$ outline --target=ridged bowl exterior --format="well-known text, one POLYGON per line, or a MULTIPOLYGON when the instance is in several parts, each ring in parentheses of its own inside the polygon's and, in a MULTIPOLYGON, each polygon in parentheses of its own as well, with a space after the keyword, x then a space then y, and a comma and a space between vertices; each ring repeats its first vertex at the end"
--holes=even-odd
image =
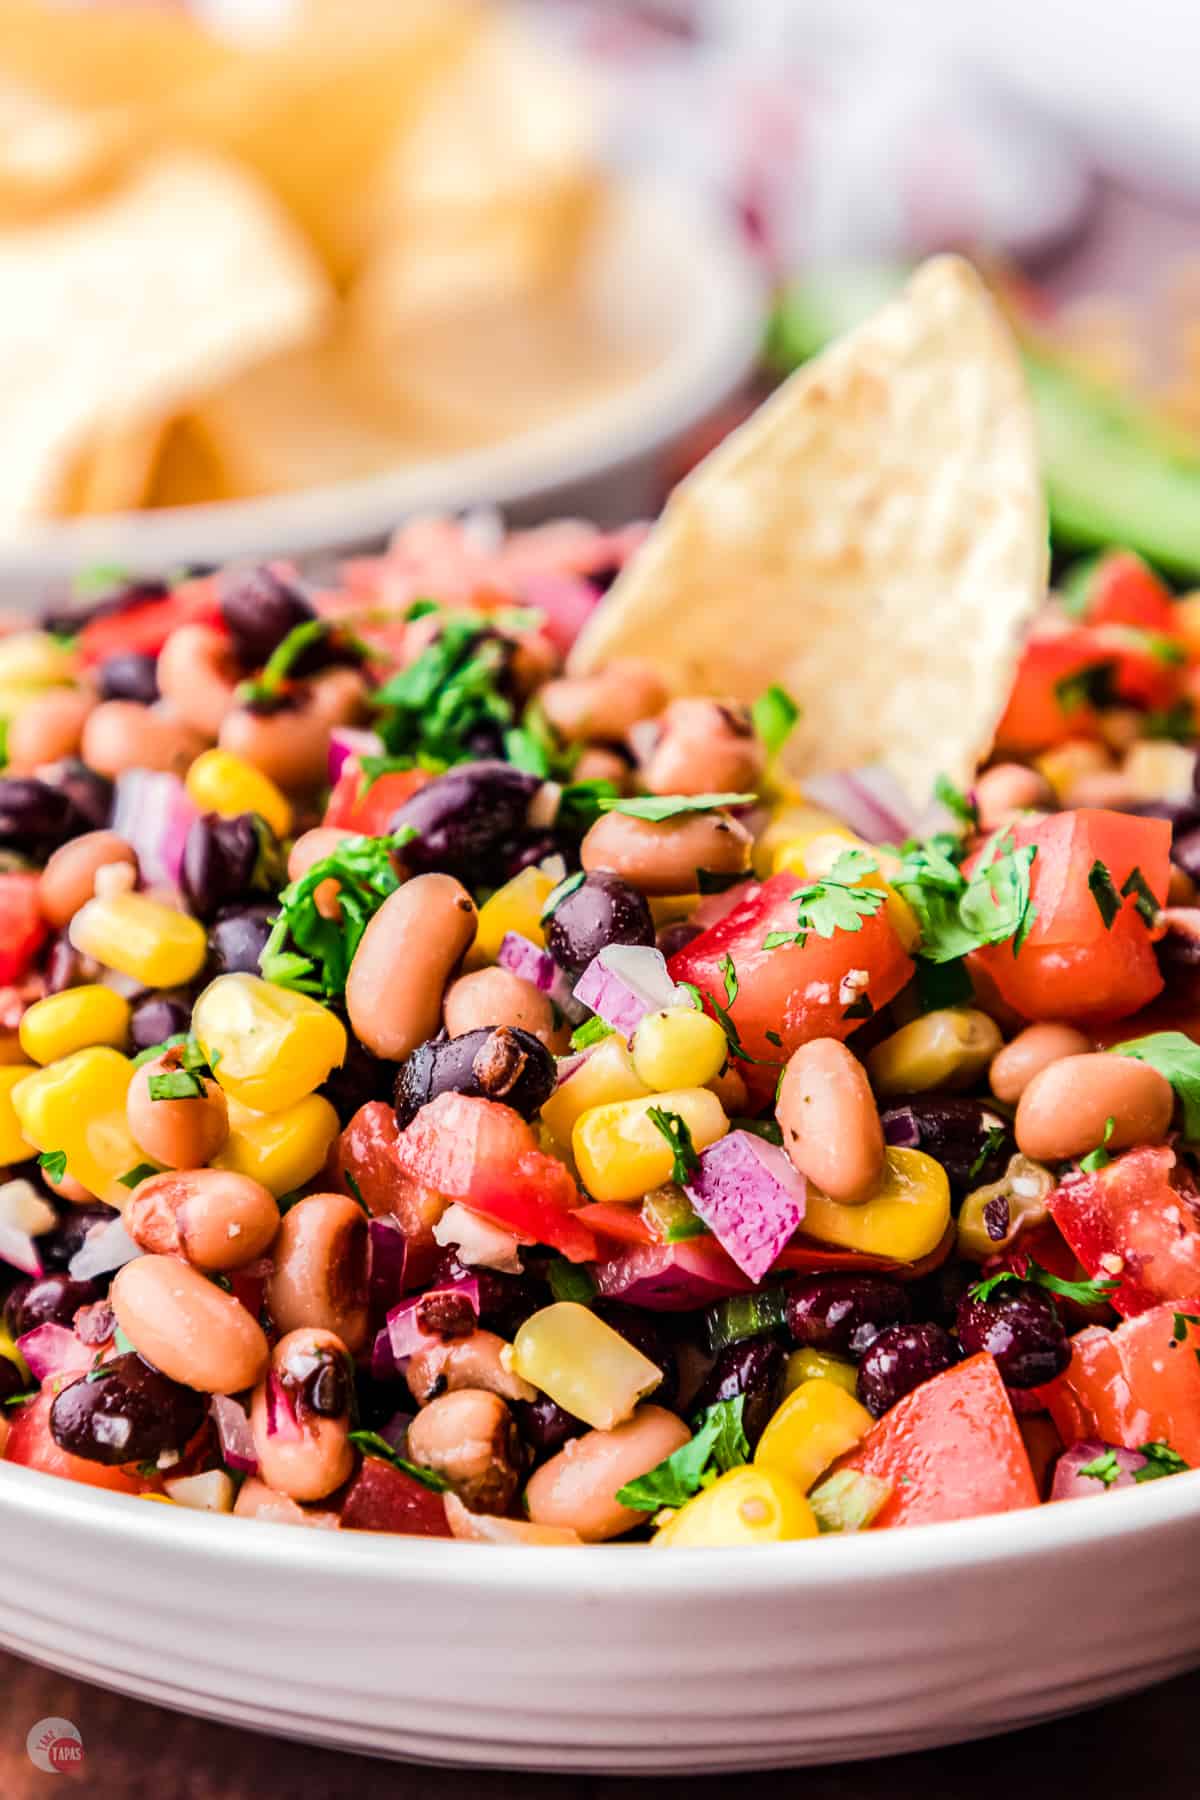
POLYGON ((193 1713, 363 1752, 443 1763, 600 1772, 693 1772, 787 1766, 896 1753, 999 1731, 1088 1705, 1176 1673, 1200 1660, 1200 1472, 1099 1498, 959 1524, 750 1550, 655 1552, 639 1545, 581 1550, 520 1549, 292 1528, 210 1517, 89 1490, 21 1468, 0 1466, 0 1644, 70 1674, 193 1713))

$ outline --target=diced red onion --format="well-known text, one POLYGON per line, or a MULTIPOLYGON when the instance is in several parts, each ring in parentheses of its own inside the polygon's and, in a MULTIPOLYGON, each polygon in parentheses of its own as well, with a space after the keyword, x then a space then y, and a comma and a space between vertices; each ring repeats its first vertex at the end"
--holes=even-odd
POLYGON ((24 1274, 35 1278, 41 1276, 44 1271, 35 1241, 30 1234, 19 1227, 0 1218, 0 1260, 24 1274))
POLYGON ((164 771, 132 770, 120 775, 116 782, 112 829, 129 843, 137 855, 142 886, 178 888, 185 841, 191 825, 199 815, 179 777, 164 771))
POLYGON ((380 756, 385 753, 385 747, 381 738, 373 731, 345 726, 337 726, 331 731, 328 754, 327 769, 330 786, 336 784, 349 757, 380 756))
POLYGON ((712 1237, 697 1237, 670 1244, 635 1245, 609 1261, 592 1267, 599 1294, 653 1311, 684 1311, 697 1309, 730 1295, 749 1291, 754 1285, 712 1237))
POLYGON ((398 1411, 387 1422, 378 1428, 378 1434, 402 1457, 406 1455, 408 1434, 414 1415, 412 1411, 398 1411))
POLYGON ((455 1247, 460 1263, 470 1267, 488 1267, 500 1272, 520 1274, 523 1270, 518 1238, 455 1201, 446 1210, 433 1228, 434 1239, 441 1248, 455 1247))
POLYGON ((376 1333, 372 1344, 371 1361, 371 1375, 377 1381, 393 1380, 403 1372, 398 1366, 392 1353, 390 1335, 386 1323, 376 1333))
POLYGON ((921 1142, 921 1132, 918 1118, 911 1107, 902 1106, 888 1109, 882 1120, 885 1142, 892 1147, 908 1149, 919 1149, 921 1142))
POLYGON ((70 1260, 68 1272, 73 1280, 89 1280, 98 1275, 117 1270, 144 1253, 142 1249, 129 1235, 122 1218, 118 1217, 92 1229, 81 1247, 70 1260))
POLYGON ((558 1059, 556 1067, 556 1089, 560 1087, 586 1063, 590 1054, 590 1050, 584 1050, 558 1059))
POLYGON ((1146 1466, 1147 1458, 1140 1453, 1118 1446, 1110 1446, 1098 1440, 1081 1440, 1064 1452, 1056 1464, 1050 1498, 1054 1501, 1102 1495, 1115 1489, 1135 1486, 1135 1473, 1146 1466), (1096 1475, 1089 1476, 1081 1473, 1082 1469, 1111 1452, 1118 1467, 1116 1476, 1107 1481, 1096 1475))
POLYGON ((551 999, 569 1020, 577 1023, 583 1016, 583 1011, 572 995, 569 980, 550 954, 519 933, 509 932, 504 936, 497 954, 497 962, 510 972, 528 981, 551 999))
POLYGON ((388 1314, 386 1323, 393 1360, 399 1366, 417 1352, 442 1341, 438 1334, 427 1332, 421 1328, 418 1315, 424 1304, 439 1294, 455 1294, 467 1299, 473 1310, 477 1324, 480 1311, 479 1281, 473 1275, 440 1284, 392 1309, 388 1314))
POLYGON ((8 1263, 24 1274, 34 1277, 43 1274, 43 1267, 35 1239, 39 1235, 53 1229, 57 1221, 54 1209, 27 1179, 17 1178, 0 1184, 0 1261, 8 1263))
POLYGON ((373 1320, 383 1318, 391 1307, 395 1306, 405 1289, 405 1279, 408 1260, 408 1242, 394 1214, 371 1218, 368 1224, 368 1296, 370 1315, 373 1320))
POLYGON ((575 998, 628 1040, 646 1014, 692 1003, 690 997, 671 980, 663 954, 653 947, 632 945, 609 945, 599 952, 586 967, 574 989, 575 998))
POLYGON ((34 1378, 40 1383, 51 1376, 84 1371, 92 1365, 93 1354, 68 1327, 56 1323, 46 1322, 23 1334, 17 1341, 17 1345, 34 1378))
POLYGON ((269 1436, 278 1437, 286 1441, 299 1441, 301 1437, 300 1427, 290 1400, 277 1374, 272 1370, 267 1376, 266 1393, 267 1432, 269 1436))
POLYGON ((857 835, 872 843, 900 843, 917 829, 920 815, 894 775, 882 765, 871 765, 860 769, 804 776, 803 787, 806 798, 834 813, 857 835))
POLYGON ((213 1395, 210 1407, 219 1438, 222 1458, 228 1468, 250 1475, 257 1474, 258 1462, 249 1419, 243 1407, 231 1396, 213 1395))
POLYGON ((807 1190, 805 1178, 796 1170, 784 1151, 750 1132, 735 1129, 706 1148, 700 1156, 698 1169, 685 1189, 698 1217, 706 1224, 737 1266, 754 1282, 761 1281, 802 1222, 806 1210, 807 1190))

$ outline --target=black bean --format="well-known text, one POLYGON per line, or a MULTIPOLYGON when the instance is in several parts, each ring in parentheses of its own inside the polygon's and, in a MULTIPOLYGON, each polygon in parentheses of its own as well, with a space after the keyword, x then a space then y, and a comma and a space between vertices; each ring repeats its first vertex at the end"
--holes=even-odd
POLYGON ((786 1291, 787 1328, 795 1344, 841 1356, 860 1357, 882 1330, 908 1321, 912 1313, 908 1293, 902 1285, 883 1276, 834 1273, 803 1277, 789 1285, 786 1291))
POLYGON ((50 1410, 50 1432, 56 1443, 67 1452, 107 1465, 154 1461, 164 1452, 182 1450, 204 1423, 207 1407, 205 1396, 166 1377, 132 1351, 103 1364, 59 1393, 50 1410))
POLYGON ((587 874, 583 882, 561 898, 547 924, 546 945, 555 961, 570 976, 577 979, 600 950, 615 944, 654 946, 655 928, 648 903, 643 896, 617 876, 603 870, 587 874))
POLYGON ((513 1402, 510 1407, 521 1435, 539 1460, 552 1455, 570 1439, 579 1436, 588 1429, 586 1423, 568 1412, 547 1396, 539 1395, 533 1402, 513 1402))
POLYGON ((69 839, 87 829, 87 825, 66 791, 44 780, 31 777, 0 778, 0 847, 19 851, 40 860, 69 839))
POLYGON ((660 930, 656 938, 657 947, 668 962, 672 956, 702 935, 702 928, 693 924, 689 921, 679 921, 660 930))
POLYGON ((599 1299, 592 1305, 596 1314, 631 1345, 659 1367, 663 1380, 650 1397, 657 1404, 671 1409, 679 1391, 679 1369, 676 1351, 663 1326, 647 1312, 606 1299, 599 1299))
POLYGON ((130 1036, 135 1053, 163 1044, 170 1038, 187 1032, 190 1026, 191 1005, 181 998, 164 993, 150 994, 133 1007, 130 1018, 130 1036))
POLYGON ((210 812, 193 821, 185 840, 180 882, 191 909, 201 920, 212 920, 221 909, 256 894, 273 893, 284 877, 282 853, 276 838, 261 818, 251 812, 224 819, 210 812))
POLYGON ((878 1334, 864 1353, 858 1369, 857 1392, 859 1400, 876 1417, 881 1416, 913 1389, 952 1366, 959 1358, 953 1338, 939 1324, 894 1324, 878 1334))
POLYGON ((412 829, 417 835, 404 844, 401 856, 410 873, 440 871, 452 874, 469 886, 496 885, 504 879, 510 849, 525 831, 529 804, 541 783, 538 778, 501 761, 482 761, 460 765, 434 780, 405 801, 389 822, 389 832, 412 829))
POLYGON ((68 758, 42 769, 40 778, 66 795, 75 811, 76 820, 69 835, 77 835, 82 832, 108 828, 112 817, 114 785, 109 778, 98 773, 78 759, 68 758))
POLYGON ((890 1120, 915 1126, 918 1148, 941 1164, 946 1173, 954 1196, 960 1198, 973 1188, 1000 1180, 1016 1147, 1010 1121, 991 1106, 979 1100, 962 1097, 938 1097, 919 1095, 896 1103, 880 1115, 886 1138, 890 1120))
POLYGON ((96 980, 99 971, 97 965, 80 953, 71 944, 66 930, 55 936, 46 955, 45 972, 46 990, 48 994, 58 993, 76 986, 88 984, 96 980))
POLYGON ((258 975, 261 955, 271 934, 272 922, 279 911, 276 903, 261 902, 253 904, 223 908, 209 927, 206 973, 209 979, 224 974, 244 972, 258 975))
POLYGON ((292 629, 316 618, 315 609, 301 592, 264 564, 252 569, 229 573, 223 581, 220 603, 223 620, 229 632, 237 655, 247 668, 259 669, 292 629))
POLYGON ((333 1070, 319 1091, 333 1106, 343 1127, 347 1125, 354 1114, 362 1105, 374 1100, 390 1100, 398 1074, 398 1064, 375 1057, 361 1044, 351 1031, 347 1033, 347 1055, 341 1065, 333 1070))
POLYGON ((49 1272, 64 1271, 74 1256, 82 1247, 90 1230, 96 1225, 109 1222, 117 1216, 116 1210, 98 1201, 85 1204, 65 1204, 58 1207, 58 1222, 55 1228, 37 1239, 38 1250, 45 1270, 49 1272))
POLYGON ((28 1390, 28 1384, 15 1363, 7 1357, 0 1356, 0 1407, 11 1398, 28 1390))
POLYGON ((985 1300, 966 1293, 958 1306, 957 1331, 964 1354, 986 1351, 994 1357, 1006 1385, 1017 1390, 1040 1386, 1064 1372, 1072 1357, 1067 1334, 1051 1295, 1036 1285, 1022 1281, 1000 1283, 985 1300))
POLYGON ((697 1414, 709 1406, 743 1395, 743 1430, 752 1448, 756 1445, 777 1405, 784 1371, 785 1354, 783 1345, 775 1338, 753 1338, 727 1345, 718 1355, 713 1367, 694 1396, 691 1411, 697 1414))
POLYGON ((104 1289, 97 1281, 75 1281, 62 1271, 19 1282, 8 1295, 4 1309, 4 1321, 11 1336, 17 1338, 45 1322, 69 1326, 78 1308, 102 1297, 104 1289))
POLYGON ((130 700, 146 706, 153 704, 159 697, 155 657, 137 652, 119 652, 104 660, 97 673, 101 700, 130 700))
POLYGON ((421 1107, 442 1093, 454 1092, 493 1099, 512 1108, 531 1121, 555 1087, 556 1061, 538 1038, 518 1027, 484 1027, 452 1039, 426 1041, 407 1057, 396 1076, 394 1102, 400 1127, 406 1127, 421 1107))

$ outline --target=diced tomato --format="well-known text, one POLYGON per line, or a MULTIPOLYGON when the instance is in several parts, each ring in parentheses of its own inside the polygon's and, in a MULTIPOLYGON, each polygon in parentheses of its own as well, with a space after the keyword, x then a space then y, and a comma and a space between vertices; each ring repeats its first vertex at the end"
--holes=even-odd
POLYGON ((956 1229, 952 1222, 938 1247, 925 1257, 913 1264, 902 1264, 890 1259, 855 1251, 831 1249, 798 1235, 785 1247, 772 1266, 772 1272, 817 1273, 827 1270, 860 1270, 866 1272, 886 1272, 901 1280, 915 1280, 938 1269, 947 1260, 956 1243, 956 1229))
POLYGON ((1132 1317, 1165 1301, 1188 1302, 1200 1295, 1200 1196, 1190 1175, 1170 1148, 1145 1146, 1120 1155, 1099 1171, 1070 1173, 1051 1196, 1049 1211, 1089 1277, 1103 1280, 1120 1273, 1121 1285, 1111 1296, 1111 1303, 1122 1316, 1132 1317))
POLYGON ((437 1537, 452 1537, 446 1518, 442 1496, 409 1474, 378 1457, 365 1456, 358 1472, 349 1484, 341 1510, 342 1529, 378 1531, 437 1537))
POLYGON ((85 626, 80 634, 78 649, 84 666, 95 666, 116 653, 135 653, 157 657, 174 629, 183 624, 220 625, 221 617, 217 586, 214 577, 186 581, 164 597, 145 601, 118 612, 95 618, 85 626))
POLYGON ((1155 632, 1142 631, 1129 624, 1087 624, 1033 634, 1026 642, 1008 704, 996 732, 997 749, 1031 755, 1073 737, 1093 737, 1099 734, 1098 706, 1088 698, 1148 709, 1167 709, 1180 695, 1186 656, 1181 640, 1155 632))
POLYGON ((1165 902, 1169 877, 1170 828, 1167 821, 1085 807, 1012 828, 1016 848, 1034 844, 1038 850, 1030 872, 1031 899, 1037 914, 1021 950, 1014 956, 1011 942, 974 951, 968 960, 973 972, 979 968, 1006 1003, 1027 1020, 1065 1020, 1089 1025, 1127 1016, 1152 1001, 1163 988, 1150 930, 1131 891, 1109 926, 1089 886, 1089 874, 1096 861, 1103 862, 1118 892, 1137 868, 1160 907, 1165 902))
POLYGON ((568 1169, 556 1158, 536 1149, 523 1153, 512 1166, 483 1165, 474 1173, 469 1193, 461 1196, 461 1203, 508 1230, 525 1244, 540 1244, 556 1250, 571 1262, 595 1261, 600 1250, 592 1228, 578 1218, 578 1191, 568 1169))
POLYGON ((764 941, 771 932, 797 930, 797 876, 786 871, 748 889, 742 900, 670 959, 673 980, 693 982, 708 999, 725 1005, 727 957, 732 961, 739 989, 729 1010, 745 1050, 760 1062, 736 1061, 753 1095, 762 1100, 773 1096, 779 1069, 798 1045, 821 1035, 845 1039, 862 1023, 861 999, 865 993, 875 1011, 889 1003, 912 976, 913 968, 885 908, 863 918, 857 931, 838 930, 828 939, 810 931, 805 942, 764 949, 764 941), (841 986, 851 971, 866 971, 867 983, 844 992, 841 986))
MULTIPOLYGON (((575 1216, 603 1239, 622 1244, 652 1244, 660 1242, 636 1206, 608 1202, 589 1202, 578 1208, 575 1216)), ((608 1254, 603 1247, 600 1254, 608 1254)))
POLYGON ((403 1166, 398 1146, 400 1133, 393 1107, 383 1100, 368 1102, 358 1109, 336 1143, 333 1161, 332 1185, 352 1196, 357 1189, 372 1216, 394 1215, 407 1241, 405 1280, 409 1287, 419 1286, 431 1275, 439 1250, 432 1232, 446 1205, 445 1195, 423 1183, 403 1166))
POLYGON ((1087 623, 1129 625, 1155 634, 1171 636, 1175 631, 1174 609, 1170 591, 1136 553, 1125 550, 1115 550, 1100 556, 1092 567, 1086 586, 1084 617, 1087 623))
MULTIPOLYGON (((1088 1279, 1088 1274, 1052 1219, 1047 1219, 1039 1224, 1022 1229, 1009 1248, 984 1262, 982 1273, 987 1278, 1007 1268, 1024 1278, 1031 1259, 1042 1269, 1064 1282, 1081 1283, 1088 1279)), ((1068 1327, 1079 1327, 1107 1320, 1110 1310, 1105 1300, 1088 1307, 1056 1293, 1054 1303, 1068 1327)))
POLYGON ((132 1494, 160 1490, 159 1480, 147 1481, 133 1471, 75 1456, 63 1450, 52 1437, 49 1426, 49 1416, 55 1395, 47 1387, 35 1399, 9 1412, 10 1429, 3 1455, 5 1460, 91 1486, 132 1494))
POLYGON ((860 1445, 837 1466, 859 1470, 890 1482, 893 1492, 875 1521, 875 1529, 957 1519, 1017 1510, 1039 1504, 1038 1491, 1015 1415, 993 1358, 983 1352, 929 1380, 901 1399, 870 1431, 860 1445))
POLYGON ((1154 1441, 1167 1443, 1191 1466, 1200 1468, 1200 1326, 1172 1306, 1158 1306, 1110 1330, 1093 1325, 1072 1338, 1072 1360, 1065 1373, 1045 1389, 1048 1408, 1066 1445, 1088 1438, 1132 1449, 1154 1441))
POLYGON ((350 756, 346 761, 328 800, 322 824, 329 827, 336 827, 369 836, 386 835, 393 816, 400 806, 432 778, 426 770, 414 769, 384 773, 372 782, 364 775, 358 757, 350 756))
POLYGON ((0 983, 15 983, 26 974, 35 955, 46 935, 47 927, 38 905, 38 876, 29 872, 0 873, 0 983))

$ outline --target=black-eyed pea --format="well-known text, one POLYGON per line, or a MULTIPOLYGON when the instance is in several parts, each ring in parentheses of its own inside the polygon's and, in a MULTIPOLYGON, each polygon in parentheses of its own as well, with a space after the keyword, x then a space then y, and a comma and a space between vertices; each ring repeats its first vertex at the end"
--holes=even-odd
POLYGON ((749 871, 753 839, 744 826, 727 812, 715 811, 686 814, 662 821, 650 821, 612 811, 604 815, 588 830, 581 847, 581 863, 586 872, 605 870, 615 874, 647 896, 695 893, 700 885, 700 874, 733 878, 749 871))
POLYGON ((268 1300, 272 1316, 282 1331, 289 1332, 302 1328, 321 1328, 335 1333, 355 1354, 365 1346, 368 1333, 367 1279, 367 1220, 361 1208, 347 1196, 333 1192, 311 1195, 292 1206, 283 1218, 273 1252, 274 1268, 268 1282, 268 1300))
POLYGON ((65 843, 50 856, 40 876, 38 894, 40 911, 51 924, 61 929, 69 925, 72 918, 94 894, 97 876, 102 869, 114 864, 125 865, 136 874, 138 863, 132 847, 114 831, 102 830, 84 834, 65 843))
POLYGON ((621 1505, 615 1497, 619 1489, 648 1472, 689 1442, 691 1434, 681 1418, 661 1407, 643 1403, 626 1421, 610 1430, 593 1430, 571 1440, 533 1474, 525 1490, 525 1507, 534 1524, 570 1528, 588 1543, 618 1537, 646 1519, 647 1513, 621 1505))
POLYGON ((341 1520, 338 1511, 304 1506, 255 1477, 249 1477, 242 1484, 233 1508, 233 1516, 311 1528, 340 1529, 341 1520))
POLYGON ((269 1372, 256 1388, 251 1402, 250 1419, 261 1479, 271 1488, 300 1503, 324 1499, 348 1479, 354 1468, 354 1451, 349 1439, 353 1389, 352 1362, 346 1345, 331 1331, 303 1327, 285 1334, 272 1352, 269 1372))
POLYGON ((884 1165, 884 1134, 865 1068, 843 1043, 833 1038, 818 1038, 798 1047, 789 1060, 779 1090, 775 1108, 784 1148, 795 1167, 832 1199, 851 1204, 866 1202, 878 1188, 884 1165))
POLYGON ((555 1051, 564 1050, 562 1023, 549 996, 526 979, 498 966, 478 970, 458 977, 446 991, 443 1006, 443 1020, 448 1036, 455 1038, 476 1030, 500 1027, 525 1030, 555 1051))
POLYGON ((157 661, 156 674, 160 695, 171 704, 177 716, 208 740, 216 738, 226 715, 236 704, 236 688, 243 674, 228 636, 210 626, 198 623, 178 625, 170 634, 157 661))
POLYGON ((522 1450, 514 1421, 503 1399, 488 1390, 464 1388, 438 1396, 421 1409, 408 1429, 408 1459, 443 1476, 469 1509, 484 1513, 505 1513, 515 1496, 522 1468, 522 1450))
POLYGON ((173 1046, 135 1070, 126 1094, 126 1117, 132 1137, 150 1159, 172 1169, 202 1169, 223 1147, 230 1132, 226 1097, 215 1081, 182 1068, 184 1046, 173 1046))
POLYGON ((356 1037, 375 1055, 391 1060, 401 1060, 439 1030, 445 985, 475 938, 478 914, 467 890, 455 878, 438 872, 416 876, 390 895, 369 923, 355 953, 346 984, 346 1008, 356 1037))
POLYGON ((409 1357, 405 1370, 405 1378, 412 1396, 419 1406, 427 1404, 440 1393, 468 1388, 491 1392, 508 1401, 532 1402, 537 1398, 536 1389, 506 1366, 504 1354, 509 1347, 497 1334, 478 1328, 467 1336, 453 1339, 439 1339, 409 1357))
POLYGON ((1021 1031, 994 1056, 989 1069, 989 1082, 996 1099, 1015 1106, 1033 1078, 1054 1062, 1066 1057, 1090 1053, 1093 1048, 1092 1041, 1079 1029, 1064 1023, 1046 1021, 1030 1025, 1021 1031))
POLYGON ((663 714, 659 736, 644 772, 645 787, 654 794, 694 794, 749 791, 756 789, 764 771, 765 755, 746 708, 737 702, 724 702, 714 699, 686 698, 673 701, 663 714))
POLYGON ((144 706, 134 701, 114 700, 98 704, 89 714, 82 729, 81 759, 99 773, 114 778, 130 770, 142 769, 183 774, 206 746, 208 741, 164 705, 144 706))
POLYGON ((566 743, 620 739, 639 721, 657 716, 667 703, 668 692, 660 676, 648 665, 632 660, 613 662, 595 675, 550 680, 539 692, 539 705, 554 730, 566 743))
POLYGON ((179 1257, 146 1254, 124 1265, 113 1280, 109 1298, 118 1324, 138 1353, 171 1379, 204 1392, 232 1395, 256 1384, 268 1361, 268 1344, 259 1324, 238 1300, 179 1257))
POLYGON ((63 687, 50 689, 23 707, 9 722, 6 743, 7 765, 5 773, 10 775, 27 774, 41 766, 76 756, 79 750, 85 722, 97 703, 95 694, 85 689, 63 687))
POLYGON ((363 716, 367 687, 364 676, 356 668, 340 667, 327 670, 314 678, 309 686, 309 706, 312 713, 330 727, 354 724, 363 716))
POLYGON ((142 1249, 155 1254, 178 1255, 206 1272, 224 1272, 255 1260, 269 1248, 279 1228, 280 1216, 274 1196, 260 1183, 247 1176, 220 1169, 192 1168, 149 1177, 134 1189, 123 1216, 127 1232, 142 1249))
POLYGON ((1056 1163, 1080 1157, 1104 1145, 1113 1152, 1138 1145, 1162 1142, 1170 1127, 1174 1106, 1174 1091, 1165 1077, 1149 1065, 1130 1057, 1101 1052, 1060 1057, 1035 1075, 1021 1093, 1014 1124, 1017 1145, 1023 1155, 1039 1163, 1056 1163))
POLYGON ((309 707, 286 705, 274 710, 260 710, 247 706, 237 706, 225 715, 218 737, 218 746, 256 767, 286 792, 304 791, 318 786, 325 780, 331 724, 309 707))
POLYGON ((617 751, 602 745, 591 745, 583 750, 573 772, 574 781, 608 780, 623 793, 628 790, 631 769, 629 761, 617 751))

